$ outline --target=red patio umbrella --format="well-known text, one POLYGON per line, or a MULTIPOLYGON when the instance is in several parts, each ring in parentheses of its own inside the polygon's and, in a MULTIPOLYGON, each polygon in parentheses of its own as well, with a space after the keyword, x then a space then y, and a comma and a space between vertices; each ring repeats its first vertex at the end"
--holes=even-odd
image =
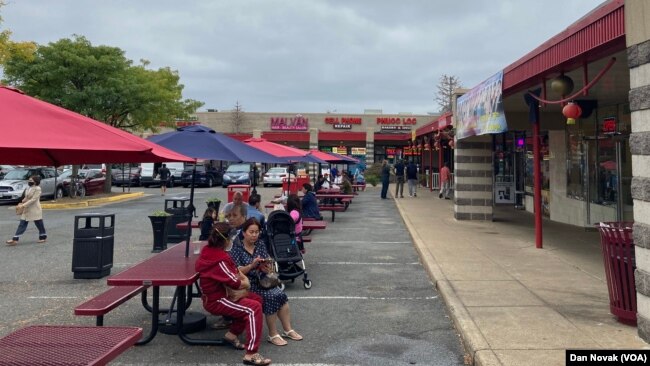
POLYGON ((304 150, 280 144, 275 143, 262 138, 251 138, 244 140, 244 144, 245 143, 260 150, 275 156, 283 158, 299 157, 303 157, 307 156, 310 152, 304 150))
POLYGON ((65 109, 25 95, 20 90, 0 85, 0 150, 0 162, 7 164, 59 166, 65 164, 150 162, 181 161, 193 161, 195 160, 165 148, 126 132, 65 109))
POLYGON ((319 150, 313 149, 309 150, 309 154, 316 157, 329 163, 336 164, 342 164, 347 162, 347 160, 341 158, 319 150))

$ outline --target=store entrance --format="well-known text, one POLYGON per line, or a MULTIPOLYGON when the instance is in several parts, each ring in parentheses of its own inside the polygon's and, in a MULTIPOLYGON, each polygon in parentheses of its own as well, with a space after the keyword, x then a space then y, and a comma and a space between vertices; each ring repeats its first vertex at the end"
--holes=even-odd
POLYGON ((495 204, 512 205, 516 208, 524 208, 524 191, 525 169, 525 135, 523 131, 513 131, 501 134, 494 135, 493 157, 494 169, 494 193, 493 198, 495 204))
POLYGON ((629 153, 629 136, 616 135, 605 136, 601 135, 592 137, 583 137, 584 164, 583 185, 585 190, 584 194, 587 198, 585 208, 586 226, 592 226, 600 222, 615 221, 631 221, 633 217, 631 191, 631 165, 629 153))

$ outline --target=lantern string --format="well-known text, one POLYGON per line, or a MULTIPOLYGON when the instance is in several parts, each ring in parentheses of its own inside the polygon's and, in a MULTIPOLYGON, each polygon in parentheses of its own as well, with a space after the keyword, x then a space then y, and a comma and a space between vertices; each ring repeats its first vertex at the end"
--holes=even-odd
POLYGON ((596 82, 598 82, 613 65, 616 61, 616 57, 612 57, 612 59, 608 63, 599 73, 595 78, 574 94, 569 97, 559 100, 554 101, 546 100, 537 96, 529 90, 527 94, 533 98, 543 103, 550 104, 560 104, 572 100, 578 96, 585 91, 589 90, 596 82))

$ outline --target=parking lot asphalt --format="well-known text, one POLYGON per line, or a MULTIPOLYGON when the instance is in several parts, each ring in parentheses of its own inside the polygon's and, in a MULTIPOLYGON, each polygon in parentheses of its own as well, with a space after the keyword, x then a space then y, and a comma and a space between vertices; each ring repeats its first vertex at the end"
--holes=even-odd
MULTIPOLYGON (((293 325, 306 339, 279 348, 263 341, 260 352, 273 360, 275 365, 292 364, 345 365, 462 365, 464 357, 462 344, 442 301, 421 264, 410 236, 392 200, 381 200, 374 194, 365 191, 355 198, 348 211, 337 214, 336 223, 329 222, 326 230, 314 232, 305 255, 306 267, 314 286, 306 291, 300 282, 287 285, 293 325)), ((115 246, 113 274, 152 255, 152 230, 147 215, 164 207, 164 199, 189 195, 189 189, 171 188, 163 198, 157 188, 133 188, 144 193, 143 198, 91 208, 44 211, 44 219, 49 238, 47 244, 36 244, 37 232, 32 223, 17 247, 0 246, 0 288, 4 320, 0 325, 0 337, 27 325, 46 324, 94 325, 94 317, 75 317, 72 312, 75 306, 106 289, 106 278, 87 280, 74 279, 71 270, 74 215, 91 211, 116 214, 115 246)), ((131 349, 116 359, 115 365, 158 365, 241 364, 242 352, 225 347, 187 346, 175 336, 159 334, 150 344, 131 349)), ((136 298, 105 316, 105 325, 143 326, 147 332, 149 316, 136 298)), ((11 206, 0 206, 0 230, 3 240, 10 238, 18 222, 11 206)), ((216 196, 226 199, 226 189, 219 188, 197 188, 195 205, 199 214, 203 212, 205 198, 216 196)), ((279 188, 259 188, 264 203, 269 201, 279 188)), ((200 336, 221 338, 223 331, 206 330, 200 336)), ((172 291, 164 290, 163 301, 171 301, 172 291)), ((199 301, 193 303, 191 310, 202 311, 199 301)), ((208 316, 208 322, 216 321, 216 317, 208 316)))

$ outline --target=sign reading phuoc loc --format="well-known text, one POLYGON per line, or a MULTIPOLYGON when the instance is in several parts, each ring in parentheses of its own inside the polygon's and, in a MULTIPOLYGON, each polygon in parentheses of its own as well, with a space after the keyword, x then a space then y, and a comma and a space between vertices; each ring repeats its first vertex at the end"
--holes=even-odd
POLYGON ((304 131, 308 130, 308 118, 303 117, 303 116, 299 114, 294 117, 271 117, 270 124, 271 130, 285 130, 304 131))
POLYGON ((377 117, 376 121, 380 126, 381 131, 396 131, 411 130, 411 127, 417 124, 417 118, 413 117, 404 118, 396 117, 377 117))
POLYGON ((507 125, 503 109, 502 90, 503 70, 496 74, 475 87, 467 93, 460 97, 457 102, 457 116, 456 137, 459 139, 477 135, 501 133, 507 131, 507 125))

